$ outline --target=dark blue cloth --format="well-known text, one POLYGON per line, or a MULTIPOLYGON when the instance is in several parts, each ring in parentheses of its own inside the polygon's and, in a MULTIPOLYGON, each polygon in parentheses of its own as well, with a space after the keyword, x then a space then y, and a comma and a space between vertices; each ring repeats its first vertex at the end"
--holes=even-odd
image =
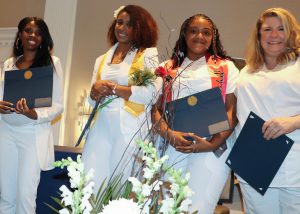
MULTIPOLYGON (((50 197, 50 196, 54 196, 55 197, 60 198, 59 193, 58 195, 59 189, 62 185, 67 185, 65 186, 69 187, 69 179, 67 174, 67 170, 66 168, 62 169, 58 168, 55 168, 55 169, 47 171, 42 171, 41 173, 41 177, 40 182, 37 193, 36 205, 37 205, 36 209, 36 213, 39 214, 49 214, 56 213, 50 209, 45 203, 47 203, 59 210, 61 207, 54 202, 50 197)), ((76 160, 78 154, 82 154, 79 152, 59 151, 55 151, 55 160, 60 160, 63 158, 71 157, 74 160, 76 160)))

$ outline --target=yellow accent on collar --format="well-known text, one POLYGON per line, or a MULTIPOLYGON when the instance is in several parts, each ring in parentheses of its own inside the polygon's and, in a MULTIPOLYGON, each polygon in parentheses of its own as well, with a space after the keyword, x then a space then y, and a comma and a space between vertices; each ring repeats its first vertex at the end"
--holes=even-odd
POLYGON ((100 63, 99 68, 97 73, 97 77, 96 80, 101 80, 101 74, 102 68, 107 56, 107 54, 106 52, 102 59, 100 63))
MULTIPOLYGON (((145 111, 145 106, 142 104, 140 104, 129 101, 124 100, 124 110, 125 110, 132 115, 132 116, 137 117, 145 111)), ((129 75, 135 71, 137 69, 143 70, 144 68, 144 51, 137 51, 137 52, 134 58, 129 71, 129 75)), ((107 52, 103 57, 99 66, 98 72, 97 75, 97 80, 101 80, 101 72, 105 61, 107 56, 107 52)))

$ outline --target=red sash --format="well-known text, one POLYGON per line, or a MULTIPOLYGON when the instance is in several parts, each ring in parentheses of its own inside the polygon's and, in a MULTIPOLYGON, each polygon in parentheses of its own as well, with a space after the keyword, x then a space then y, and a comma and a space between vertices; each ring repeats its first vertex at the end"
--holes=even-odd
MULTIPOLYGON (((212 84, 212 88, 219 87, 221 91, 222 97, 225 104, 226 93, 226 89, 228 76, 228 66, 225 60, 218 57, 217 59, 213 59, 213 58, 214 57, 209 54, 205 54, 207 55, 205 56, 209 74, 210 74, 212 84)), ((164 81, 162 100, 164 102, 170 102, 172 99, 172 91, 173 79, 176 77, 178 68, 172 68, 173 66, 173 62, 174 61, 170 60, 165 64, 164 69, 168 72, 168 76, 172 78, 168 81, 164 81)))

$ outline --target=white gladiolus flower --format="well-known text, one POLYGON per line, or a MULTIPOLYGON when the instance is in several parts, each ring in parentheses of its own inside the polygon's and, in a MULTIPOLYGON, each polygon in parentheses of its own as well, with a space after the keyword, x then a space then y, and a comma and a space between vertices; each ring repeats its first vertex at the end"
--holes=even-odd
POLYGON ((89 199, 91 195, 84 195, 81 200, 81 202, 80 206, 81 210, 85 211, 82 213, 87 214, 88 214, 92 211, 92 207, 89 201, 89 199))
POLYGON ((70 214, 69 210, 65 208, 60 210, 59 209, 59 214, 70 214))
POLYGON ((143 169, 144 173, 143 177, 150 180, 151 179, 152 179, 155 173, 155 171, 153 169, 145 168, 143 169))
POLYGON ((172 211, 172 209, 174 205, 174 198, 171 198, 167 197, 166 199, 162 201, 162 206, 160 210, 160 212, 165 213, 170 213, 168 212, 172 211))
POLYGON ((173 196, 175 196, 178 192, 179 194, 179 188, 180 188, 178 184, 176 183, 172 183, 171 186, 171 190, 170 191, 173 196))
POLYGON ((142 194, 145 198, 146 197, 150 196, 152 189, 152 187, 146 184, 143 184, 142 187, 142 194))
POLYGON ((156 180, 152 185, 154 191, 159 191, 162 184, 163 184, 162 181, 160 181, 156 180))
POLYGON ((194 192, 191 190, 189 186, 185 186, 183 190, 184 191, 184 195, 187 197, 191 197, 192 196, 194 192))
POLYGON ((67 206, 72 205, 73 203, 73 193, 64 185, 63 185, 58 189, 62 192, 61 196, 63 197, 62 202, 67 206))
POLYGON ((133 186, 132 189, 133 192, 141 192, 142 190, 141 191, 142 187, 142 184, 137 178, 133 177, 129 177, 128 180, 129 181, 131 182, 133 186))
POLYGON ((92 167, 88 172, 86 176, 85 175, 86 182, 87 182, 93 179, 94 177, 95 171, 92 167))
POLYGON ((191 206, 192 201, 190 199, 186 199, 182 201, 180 207, 179 206, 180 211, 185 212, 187 212, 189 207, 190 204, 191 206))

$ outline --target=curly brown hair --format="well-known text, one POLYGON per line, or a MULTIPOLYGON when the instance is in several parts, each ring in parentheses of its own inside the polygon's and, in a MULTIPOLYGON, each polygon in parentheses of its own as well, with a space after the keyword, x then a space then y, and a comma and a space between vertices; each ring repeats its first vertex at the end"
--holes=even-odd
MULTIPOLYGON (((156 22, 148 11, 141 7, 136 5, 127 5, 121 10, 120 10, 118 14, 122 13, 120 12, 125 12, 130 16, 130 20, 132 25, 133 32, 132 45, 133 43, 136 48, 142 49, 147 48, 154 47, 157 45, 158 35, 158 28, 156 22)), ((108 41, 111 46, 118 42, 116 37, 115 34, 116 19, 115 19, 110 26, 108 32, 107 37, 108 41)))

